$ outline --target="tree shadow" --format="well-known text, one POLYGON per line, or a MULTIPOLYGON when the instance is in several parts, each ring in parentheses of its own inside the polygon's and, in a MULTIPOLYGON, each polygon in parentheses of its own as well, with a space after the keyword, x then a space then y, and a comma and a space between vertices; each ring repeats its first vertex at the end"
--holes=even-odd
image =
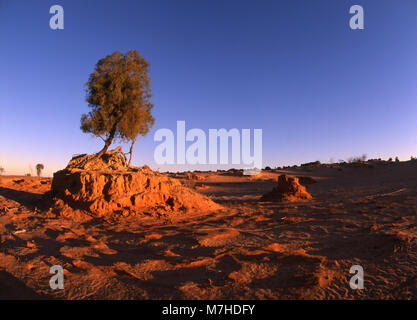
POLYGON ((0 270, 0 300, 9 300, 32 299, 37 299, 35 300, 44 299, 50 299, 51 297, 45 295, 41 295, 37 294, 34 290, 25 285, 22 281, 16 278, 6 271, 0 270))
POLYGON ((43 195, 44 194, 40 194, 23 191, 8 188, 2 187, 0 187, 0 195, 10 200, 12 200, 19 203, 29 209, 33 209, 35 206, 36 202, 42 199, 43 195))

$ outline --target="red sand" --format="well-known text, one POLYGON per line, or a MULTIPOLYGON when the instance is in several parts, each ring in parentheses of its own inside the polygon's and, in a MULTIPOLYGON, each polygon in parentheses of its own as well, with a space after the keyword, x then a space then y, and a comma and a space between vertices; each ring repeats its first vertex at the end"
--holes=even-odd
POLYGON ((417 161, 401 163, 382 164, 371 167, 343 168, 342 172, 332 168, 321 168, 273 172, 263 172, 255 177, 208 173, 198 173, 204 178, 195 180, 195 189, 223 206, 226 210, 171 216, 138 215, 116 220, 89 217, 81 221, 66 218, 48 208, 48 198, 41 200, 44 193, 50 190, 51 180, 26 177, 0 177, 0 298, 125 299, 358 299, 417 299, 417 284, 417 161), (306 202, 259 202, 259 197, 275 188, 278 175, 283 173, 295 176, 313 177, 318 183, 307 186, 307 190, 314 199, 306 202), (57 264, 64 267, 65 290, 53 290, 49 289, 49 267, 57 264), (358 264, 364 267, 365 275, 365 290, 352 290, 349 285, 350 267, 358 264))

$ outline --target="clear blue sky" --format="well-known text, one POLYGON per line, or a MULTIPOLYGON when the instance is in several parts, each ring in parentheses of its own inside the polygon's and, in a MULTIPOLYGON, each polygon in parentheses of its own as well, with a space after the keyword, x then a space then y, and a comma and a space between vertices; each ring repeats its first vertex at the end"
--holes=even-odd
MULTIPOLYGON (((88 111, 83 85, 99 59, 117 50, 124 52, 134 48, 149 61, 153 95, 155 125, 146 138, 137 141, 133 164, 159 167, 153 160, 155 129, 175 127, 177 120, 185 120, 187 128, 259 128, 263 129, 263 165, 280 166, 317 160, 342 159, 365 153, 370 157, 399 157, 404 160, 417 153, 417 0, 371 0, 297 0, 245 1, 241 0, 89 1, 65 0, 44 1, 0 0, 0 163, 10 175, 26 173, 39 162, 44 163, 48 175, 66 165, 72 154, 97 152, 102 146, 102 141, 82 133, 79 128, 80 115, 88 111), (365 12, 365 30, 352 31, 349 27, 349 7, 354 4, 363 5, 365 12), (49 27, 49 9, 54 3, 64 7, 65 30, 52 31, 49 27)), ((169 170, 182 168, 162 167, 169 170)))

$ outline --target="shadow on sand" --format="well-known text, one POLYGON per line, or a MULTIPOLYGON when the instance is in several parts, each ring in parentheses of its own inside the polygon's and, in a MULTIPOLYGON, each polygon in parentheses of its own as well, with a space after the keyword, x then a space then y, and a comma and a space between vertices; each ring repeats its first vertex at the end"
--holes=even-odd
POLYGON ((42 194, 34 193, 23 191, 2 187, 0 187, 0 195, 10 200, 11 200, 15 201, 24 206, 30 210, 34 208, 38 201, 42 199, 44 195, 42 194))
POLYGON ((16 278, 6 271, 0 270, 0 300, 8 300, 31 299, 47 299, 52 297, 43 296, 38 294, 30 288, 26 286, 23 282, 16 278))

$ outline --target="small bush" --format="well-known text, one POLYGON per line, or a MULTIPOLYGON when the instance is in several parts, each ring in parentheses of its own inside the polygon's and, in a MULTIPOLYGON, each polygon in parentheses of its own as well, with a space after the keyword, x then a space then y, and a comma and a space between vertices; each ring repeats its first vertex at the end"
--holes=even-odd
POLYGON ((320 166, 321 164, 321 162, 317 160, 317 161, 314 162, 304 163, 300 165, 301 167, 312 166, 320 166))
POLYGON ((364 154, 363 155, 355 157, 351 157, 348 159, 348 163, 354 163, 361 162, 365 162, 367 158, 367 156, 368 155, 364 154))

